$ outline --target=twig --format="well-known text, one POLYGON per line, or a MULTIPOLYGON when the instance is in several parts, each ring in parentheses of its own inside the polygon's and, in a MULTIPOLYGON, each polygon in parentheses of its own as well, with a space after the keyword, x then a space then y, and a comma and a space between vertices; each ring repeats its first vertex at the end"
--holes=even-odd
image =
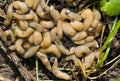
POLYGON ((86 81, 87 80, 87 76, 85 70, 85 68, 79 59, 78 62, 83 74, 83 78, 82 81, 86 81))
MULTIPOLYGON (((103 37, 105 29, 105 25, 103 26, 102 27, 102 32, 100 40, 100 52, 102 48, 102 46, 103 37)), ((100 57, 101 55, 99 53, 98 63, 100 59, 100 57)))
POLYGON ((6 49, 2 41, 0 39, 0 48, 5 52, 7 51, 7 47, 6 49))
POLYGON ((38 81, 34 78, 36 77, 32 77, 34 76, 30 73, 29 72, 24 66, 23 68, 23 66, 20 61, 20 60, 17 56, 15 52, 11 53, 9 55, 10 60, 17 66, 19 71, 20 71, 21 75, 23 75, 23 77, 24 77, 26 81, 33 80, 34 81, 38 81))
POLYGON ((108 72, 109 70, 114 68, 114 66, 115 68, 117 64, 120 63, 120 59, 118 59, 112 66, 99 75, 94 77, 87 77, 90 79, 95 79, 99 78, 108 72))
MULTIPOLYGON (((120 55, 119 55, 112 60, 106 63, 105 66, 110 64, 116 60, 120 58, 120 55)), ((103 65, 103 67, 104 67, 104 66, 103 65)))

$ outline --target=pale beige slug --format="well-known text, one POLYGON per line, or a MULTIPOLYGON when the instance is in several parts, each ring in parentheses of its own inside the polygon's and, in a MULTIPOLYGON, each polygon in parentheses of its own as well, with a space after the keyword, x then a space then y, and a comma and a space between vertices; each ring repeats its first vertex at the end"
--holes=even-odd
POLYGON ((101 34, 102 28, 103 27, 104 27, 102 23, 100 22, 99 22, 96 28, 95 34, 95 38, 99 36, 101 34))
POLYGON ((30 27, 34 28, 35 29, 40 32, 45 32, 47 30, 43 28, 42 25, 38 24, 40 23, 34 22, 29 22, 30 27))
POLYGON ((94 7, 93 11, 94 19, 91 26, 94 28, 96 28, 96 27, 100 21, 101 17, 101 16, 100 12, 96 9, 94 7))
POLYGON ((11 50, 16 50, 15 45, 11 45, 7 48, 11 50))
POLYGON ((68 80, 72 79, 71 78, 67 73, 63 72, 58 69, 58 62, 57 58, 55 58, 54 63, 52 67, 52 71, 55 76, 61 79, 68 80))
POLYGON ((28 42, 23 43, 23 47, 24 49, 28 49, 33 46, 27 41, 28 42))
POLYGON ((29 8, 33 7, 35 0, 25 0, 25 2, 29 8))
POLYGON ((82 64, 84 65, 85 69, 86 69, 90 68, 94 61, 95 57, 95 53, 93 52, 83 58, 82 61, 83 59, 82 64))
POLYGON ((59 11, 54 8, 54 6, 50 6, 50 14, 52 17, 55 23, 57 23, 60 18, 60 14, 59 11))
POLYGON ((48 59, 47 55, 43 53, 39 52, 37 52, 36 55, 42 62, 49 71, 51 71, 51 65, 49 60, 48 59))
POLYGON ((23 20, 20 20, 18 21, 20 29, 22 30, 26 30, 28 27, 28 22, 23 20))
POLYGON ((86 42, 83 38, 82 40, 74 41, 73 42, 74 44, 79 45, 85 44, 86 42))
POLYGON ((5 27, 6 26, 10 25, 13 15, 13 4, 10 4, 8 7, 7 11, 6 18, 4 22, 5 27))
POLYGON ((23 38, 25 38, 31 35, 34 30, 33 29, 29 27, 29 28, 25 30, 27 31, 23 31, 17 26, 15 26, 14 32, 16 36, 23 38))
POLYGON ((62 39, 63 35, 62 24, 62 20, 59 19, 57 25, 57 36, 60 42, 62 39))
POLYGON ((28 50, 22 57, 27 59, 28 58, 32 57, 34 54, 35 56, 35 54, 39 48, 40 46, 38 44, 37 46, 33 46, 30 48, 28 50))
POLYGON ((68 61, 72 60, 77 68, 79 66, 78 62, 79 60, 75 55, 75 54, 71 55, 70 55, 65 58, 66 61, 68 61))
MULTIPOLYGON (((50 19, 50 14, 45 14, 50 11, 46 10, 43 10, 41 6, 42 5, 39 5, 36 10, 37 15, 41 18, 44 19, 50 19)), ((42 1, 43 0, 41 0, 41 1, 42 1)))
POLYGON ((86 42, 90 42, 94 40, 95 37, 93 36, 87 36, 85 39, 86 42))
POLYGON ((74 21, 70 22, 71 27, 75 30, 78 31, 82 31, 82 30, 84 26, 82 22, 78 21, 74 21))
POLYGON ((93 21, 93 11, 92 13, 91 9, 85 9, 81 14, 81 15, 84 20, 83 25, 84 23, 85 28, 84 26, 83 30, 88 30, 88 29, 91 25, 93 21))
POLYGON ((41 43, 41 47, 44 48, 46 48, 50 46, 51 45, 51 41, 50 32, 44 32, 43 35, 43 39, 41 43))
POLYGON ((51 29, 50 34, 51 38, 51 42, 55 42, 56 40, 57 35, 56 37, 57 33, 57 27, 55 27, 51 29))
POLYGON ((61 53, 55 44, 51 44, 48 48, 41 48, 39 51, 46 54, 48 53, 52 53, 58 58, 62 57, 61 56, 61 53))
POLYGON ((74 20, 78 21, 81 21, 82 19, 80 15, 76 13, 72 12, 69 10, 65 8, 63 8, 60 14, 60 18, 63 20, 68 19, 72 21, 76 21, 74 20))
POLYGON ((15 43, 15 48, 17 52, 18 52, 20 56, 24 55, 25 51, 22 45, 24 40, 22 39, 18 39, 15 43))
POLYGON ((41 20, 40 23, 42 26, 43 27, 47 29, 49 29, 53 28, 55 24, 54 23, 51 19, 50 21, 41 20))
POLYGON ((85 45, 90 48, 98 48, 99 46, 97 41, 95 40, 92 41, 85 44, 85 45))
POLYGON ((40 44, 42 40, 42 36, 41 32, 35 31, 34 30, 33 37, 33 41, 35 45, 39 45, 40 44))
POLYGON ((23 2, 19 1, 15 1, 12 3, 14 8, 18 10, 18 13, 23 14, 27 13, 29 9, 27 5, 23 2))
POLYGON ((31 9, 30 12, 27 14, 20 15, 16 13, 13 13, 13 15, 16 19, 23 20, 32 20, 34 17, 34 13, 31 9))
POLYGON ((75 36, 77 32, 74 30, 68 22, 64 22, 63 20, 62 25, 62 29, 64 33, 71 36, 75 36))
POLYGON ((89 49, 87 46, 83 45, 79 46, 77 46, 75 50, 75 53, 76 57, 81 58, 85 53, 87 55, 91 53, 90 47, 89 49))
POLYGON ((82 32, 79 32, 74 36, 71 38, 73 41, 79 41, 87 37, 87 33, 84 31, 80 31, 82 32))
POLYGON ((1 39, 4 41, 7 41, 8 37, 9 35, 11 39, 10 39, 12 43, 15 42, 15 36, 12 30, 8 30, 4 31, 1 35, 1 39))
POLYGON ((57 47, 62 53, 66 55, 70 55, 74 53, 75 51, 75 47, 71 47, 69 51, 68 49, 64 47, 62 43, 58 44, 60 43, 55 42, 55 43, 57 47))
POLYGON ((28 42, 31 44, 34 44, 34 35, 32 33, 28 38, 28 42))
POLYGON ((33 10, 35 10, 38 6, 40 4, 41 0, 36 0, 32 2, 34 2, 34 3, 32 7, 33 10))
POLYGON ((34 11, 34 18, 32 20, 35 22, 39 22, 39 19, 36 13, 34 11))

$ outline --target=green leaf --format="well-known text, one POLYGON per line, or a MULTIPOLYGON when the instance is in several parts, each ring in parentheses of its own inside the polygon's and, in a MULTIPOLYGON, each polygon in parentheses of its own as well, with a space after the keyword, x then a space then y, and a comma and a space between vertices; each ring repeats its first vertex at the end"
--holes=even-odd
POLYGON ((120 0, 109 0, 110 3, 116 5, 120 5, 120 0))
POLYGON ((3 2, 3 0, 0 0, 0 2, 3 2))
POLYGON ((99 63, 103 63, 107 58, 110 51, 110 44, 109 46, 106 50, 105 54, 103 56, 100 60, 99 63))
POLYGON ((112 81, 120 81, 120 78, 116 79, 112 81))
POLYGON ((104 4, 101 8, 101 11, 105 12, 107 15, 112 16, 116 16, 120 14, 120 0, 110 0, 104 4))

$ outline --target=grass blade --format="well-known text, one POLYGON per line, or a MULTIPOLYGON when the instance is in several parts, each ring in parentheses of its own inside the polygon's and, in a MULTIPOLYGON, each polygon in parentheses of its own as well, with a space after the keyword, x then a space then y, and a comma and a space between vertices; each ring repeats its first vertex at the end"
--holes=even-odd
POLYGON ((109 46, 106 50, 105 54, 104 55, 100 60, 99 63, 103 63, 107 58, 110 50, 110 43, 109 46))
POLYGON ((39 68, 38 63, 38 58, 36 56, 36 77, 37 81, 41 81, 39 79, 38 70, 38 66, 39 68))
POLYGON ((118 20, 118 23, 117 21, 115 27, 114 24, 111 32, 108 37, 104 43, 104 44, 100 53, 101 53, 106 49, 107 45, 111 42, 113 38, 116 34, 117 32, 120 27, 120 20, 118 20))

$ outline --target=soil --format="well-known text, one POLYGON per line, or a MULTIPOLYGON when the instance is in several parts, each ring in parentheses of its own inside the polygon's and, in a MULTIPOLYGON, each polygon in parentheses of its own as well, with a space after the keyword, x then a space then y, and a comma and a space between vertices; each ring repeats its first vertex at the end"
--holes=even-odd
POLYGON ((120 63, 119 61, 118 65, 117 65, 112 69, 108 71, 105 75, 101 77, 101 81, 112 81, 116 79, 120 78, 120 74, 119 76, 120 72, 120 63))
MULTIPOLYGON (((0 76, 10 79, 12 81, 34 81, 36 76, 36 57, 33 57, 29 59, 24 59, 18 56, 14 53, 10 53, 12 52, 10 51, 5 52, 1 46, 0 53, 0 76)), ((102 70, 99 71, 103 72, 107 70, 109 70, 99 78, 94 80, 95 81, 112 81, 117 78, 120 78, 120 59, 118 63, 117 63, 112 67, 112 66, 118 59, 107 66, 102 70), (111 66, 112 68, 110 68, 111 66)), ((39 73, 38 71, 39 79, 42 80, 55 80, 57 81, 61 79, 56 78, 53 74, 46 69, 40 60, 38 60, 39 66, 39 73)), ((107 60, 108 61, 112 60, 113 59, 119 55, 118 53, 120 52, 120 40, 119 42, 120 36, 120 29, 116 35, 116 38, 113 42, 113 47, 111 51, 107 60), (116 46, 116 39, 117 41, 118 42, 116 46)), ((65 0, 50 0, 49 4, 47 5, 51 5, 51 4, 56 6, 56 10, 57 8, 59 11, 64 7, 68 8, 75 12, 78 11, 78 6, 76 6, 72 7, 68 5, 63 1, 65 0)), ((65 56, 62 56, 59 60, 59 67, 72 68, 74 68, 74 65, 73 67, 72 62, 64 62, 64 60, 65 56)), ((69 49, 71 46, 75 46, 71 41, 69 36, 65 36, 65 34, 62 40, 64 42, 64 46, 69 49)), ((84 7, 89 4, 93 1, 97 1, 95 0, 84 0, 78 3, 82 5, 80 7, 79 5, 79 10, 80 10, 84 7)), ((12 1, 10 0, 5 0, 4 2, 0 3, 0 7, 4 9, 6 13, 6 11, 8 4, 12 1)), ((74 74, 70 76, 72 76, 74 81, 80 81, 81 78, 77 71, 74 71, 74 74)), ((107 18, 105 22, 104 22, 107 26, 109 21, 111 23, 112 23, 114 18, 105 17, 107 18)), ((106 38, 107 38, 109 30, 109 26, 108 29, 105 30, 104 38, 103 39, 103 43, 106 38)), ((50 54, 49 55, 49 59, 52 64, 55 57, 50 54)), ((5 20, 0 18, 1 22, 0 23, 3 30, 4 28, 2 21, 4 21, 5 20)), ((67 73, 72 72, 68 70, 68 71, 66 70, 67 73)), ((98 39, 97 39, 98 41, 100 40, 98 39)), ((1 43, 0 45, 2 46, 1 43)), ((1 42, 1 38, 0 40, 1 42)), ((64 69, 63 71, 65 71, 64 69)), ((61 81, 63 81, 62 79, 61 81)))
MULTIPOLYGON (((13 63, 15 62, 12 62, 4 52, 1 48, 0 50, 0 75, 2 75, 2 77, 10 79, 12 81, 17 81, 15 80, 19 79, 19 81, 32 81, 30 80, 25 80, 24 77, 23 77, 18 69, 18 67, 13 63)), ((120 78, 120 59, 119 62, 112 68, 103 75, 98 79, 93 80, 95 81, 113 81, 115 79, 120 78)), ((57 78, 51 73, 47 70, 41 62, 39 59, 39 76, 40 80, 55 80, 59 81, 57 80, 63 81, 57 78)), ((34 77, 36 76, 35 71, 35 57, 32 57, 32 58, 25 60, 27 59, 22 59, 22 58, 20 59, 22 64, 34 77)), ((67 63, 60 62, 59 66, 63 66, 64 64, 64 68, 65 66, 70 67, 70 65, 65 64, 67 63)), ((107 66, 107 68, 111 67, 109 66, 107 66)), ((107 70, 107 69, 104 69, 104 71, 107 70)), ((62 60, 64 58, 63 56, 62 60)), ((112 62, 111 66, 113 64, 112 62)), ((78 81, 80 80, 75 80, 78 81)))

